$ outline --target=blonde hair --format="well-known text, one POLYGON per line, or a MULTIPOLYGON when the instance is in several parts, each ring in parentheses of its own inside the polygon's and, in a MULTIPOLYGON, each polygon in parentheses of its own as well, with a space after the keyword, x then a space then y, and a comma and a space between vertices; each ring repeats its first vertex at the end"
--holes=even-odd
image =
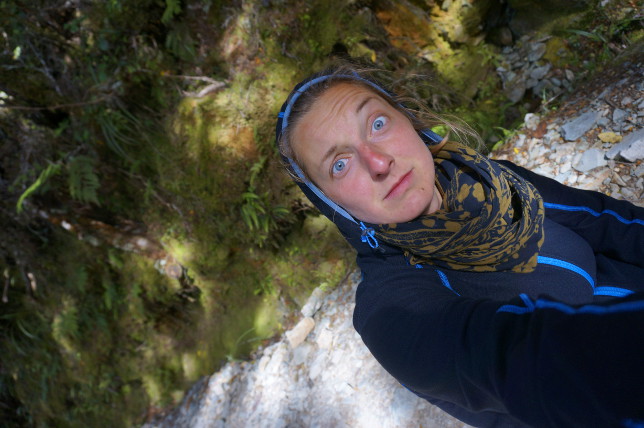
MULTIPOLYGON (((290 159, 306 174, 303 164, 298 158, 292 146, 292 137, 293 131, 304 115, 309 111, 320 96, 333 86, 340 83, 346 83, 361 86, 381 97, 394 108, 404 114, 410 121, 415 130, 420 134, 439 125, 446 127, 448 132, 440 143, 427 145, 432 154, 438 153, 450 136, 455 136, 458 140, 480 149, 482 145, 481 137, 469 125, 457 118, 447 118, 432 111, 425 101, 416 98, 402 85, 397 85, 391 74, 377 69, 361 66, 355 63, 343 60, 336 61, 328 67, 307 79, 308 85, 304 91, 299 91, 297 87, 289 97, 289 101, 296 95, 297 99, 290 106, 288 117, 284 119, 289 121, 278 132, 278 147, 281 154, 285 159, 290 159), (324 77, 317 82, 314 80, 324 77)), ((289 163, 284 166, 297 178, 292 172, 292 168, 289 163)))

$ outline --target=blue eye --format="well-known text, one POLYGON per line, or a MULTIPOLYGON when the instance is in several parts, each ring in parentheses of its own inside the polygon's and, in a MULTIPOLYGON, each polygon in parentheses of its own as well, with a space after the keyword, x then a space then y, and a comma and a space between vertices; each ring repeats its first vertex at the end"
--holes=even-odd
POLYGON ((332 167, 332 173, 334 174, 338 174, 342 172, 346 167, 347 159, 337 159, 339 160, 335 161, 332 167))
POLYGON ((386 124, 388 119, 384 116, 378 116, 374 121, 372 124, 372 130, 374 131, 378 131, 382 129, 386 124))

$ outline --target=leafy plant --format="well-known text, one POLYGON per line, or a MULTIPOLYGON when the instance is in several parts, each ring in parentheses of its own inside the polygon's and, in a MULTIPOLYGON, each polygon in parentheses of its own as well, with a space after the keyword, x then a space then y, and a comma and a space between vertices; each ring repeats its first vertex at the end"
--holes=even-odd
POLYGON ((264 167, 267 160, 267 156, 262 156, 258 161, 254 163, 250 170, 250 176, 248 189, 242 195, 241 217, 245 224, 255 235, 255 241, 258 246, 262 247, 271 235, 278 227, 277 221, 284 218, 289 214, 289 210, 285 207, 280 205, 272 205, 269 191, 258 194, 256 192, 256 185, 258 178, 264 167))
POLYGON ((97 191, 100 187, 100 182, 98 177, 95 172, 96 164, 96 160, 87 156, 80 155, 75 157, 69 162, 67 166, 69 178, 69 190, 71 197, 81 202, 99 204, 97 191))
POLYGON ((57 163, 50 163, 40 174, 38 178, 34 183, 27 188, 19 198, 16 207, 17 212, 20 213, 23 211, 23 207, 25 199, 32 195, 44 186, 50 178, 59 173, 61 168, 61 165, 57 163))
POLYGON ((228 361, 238 361, 236 356, 239 345, 262 339, 257 337, 248 339, 242 342, 243 339, 254 331, 255 331, 255 326, 247 330, 240 335, 237 339, 234 345, 232 350, 225 356, 228 361))
POLYGON ((567 29, 566 32, 574 34, 585 37, 597 42, 607 43, 607 39, 600 33, 596 31, 591 32, 583 30, 573 29, 567 29))
POLYGON ((173 18, 181 12, 181 5, 180 0, 165 0, 166 8, 161 18, 161 22, 166 25, 170 23, 173 18))

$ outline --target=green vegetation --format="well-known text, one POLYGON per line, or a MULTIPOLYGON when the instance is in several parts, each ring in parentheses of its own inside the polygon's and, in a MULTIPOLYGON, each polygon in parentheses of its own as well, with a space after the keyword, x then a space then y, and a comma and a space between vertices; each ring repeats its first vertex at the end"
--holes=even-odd
MULTIPOLYGON (((500 49, 482 41, 476 19, 489 9, 441 9, 441 2, 427 2, 251 0, 245 2, 157 0, 114 0, 89 2, 0 0, 0 252, 0 416, 3 426, 117 427, 137 425, 164 407, 178 403, 187 387, 228 360, 245 359, 258 345, 268 343, 297 318, 297 311, 315 286, 333 287, 354 267, 352 251, 327 220, 317 214, 282 170, 274 145, 274 119, 282 101, 296 81, 323 65, 330 55, 367 59, 388 72, 435 108, 464 117, 485 136, 505 137, 521 114, 503 98, 495 72, 500 49), (463 21, 466 32, 454 30, 463 21)), ((576 20, 558 40, 559 47, 571 49, 570 64, 583 67, 576 44, 592 47, 597 65, 642 37, 641 17, 618 12, 614 17, 595 14, 591 21, 576 20)))

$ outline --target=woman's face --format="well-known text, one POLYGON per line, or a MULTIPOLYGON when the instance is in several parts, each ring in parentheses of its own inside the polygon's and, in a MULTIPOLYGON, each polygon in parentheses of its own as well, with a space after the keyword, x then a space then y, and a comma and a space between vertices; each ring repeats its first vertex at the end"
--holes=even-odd
POLYGON ((304 169, 315 184, 330 198, 344 208, 359 220, 377 224, 406 222, 424 214, 429 214, 439 209, 442 201, 435 185, 433 157, 405 115, 394 108, 374 92, 360 85, 342 82, 330 87, 314 103, 311 108, 299 121, 293 130, 293 148, 304 169))

